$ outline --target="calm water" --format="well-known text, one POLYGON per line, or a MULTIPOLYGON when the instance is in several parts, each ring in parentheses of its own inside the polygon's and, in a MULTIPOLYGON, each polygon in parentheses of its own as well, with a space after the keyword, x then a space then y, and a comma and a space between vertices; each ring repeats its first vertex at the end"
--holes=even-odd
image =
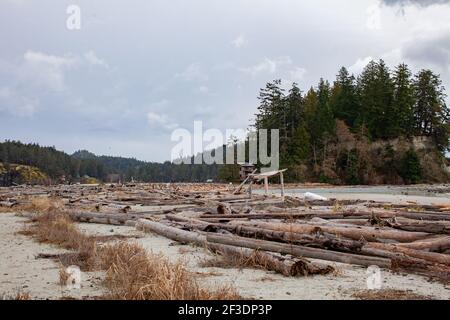
MULTIPOLYGON (((329 198, 331 195, 348 194, 368 194, 391 195, 398 195, 421 196, 431 197, 450 198, 450 185, 443 186, 445 185, 431 186, 421 185, 419 186, 370 186, 340 187, 307 188, 286 188, 286 193, 295 194, 303 194, 307 192, 312 192, 329 198)), ((271 192, 279 192, 279 189, 271 189, 271 192)), ((258 190, 259 193, 264 192, 264 190, 258 190)))

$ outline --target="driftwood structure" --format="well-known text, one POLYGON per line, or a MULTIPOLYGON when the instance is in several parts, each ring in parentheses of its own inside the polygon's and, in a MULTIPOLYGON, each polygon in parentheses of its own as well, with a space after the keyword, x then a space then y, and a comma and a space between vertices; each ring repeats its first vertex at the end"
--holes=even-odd
MULTIPOLYGON (((182 243, 196 245, 226 257, 236 256, 251 260, 262 267, 289 276, 320 274, 331 272, 335 263, 346 263, 365 267, 373 265, 393 270, 424 275, 450 283, 450 206, 416 205, 405 205, 347 200, 307 201, 286 196, 284 200, 274 196, 254 194, 250 200, 246 194, 241 195, 228 185, 216 184, 138 184, 122 185, 112 184, 108 185, 71 185, 0 188, 0 209, 11 211, 17 210, 28 216, 33 215, 33 202, 37 199, 50 198, 61 203, 61 210, 67 213, 72 219, 81 223, 93 223, 134 226, 143 231, 157 234, 182 243)), ((267 179, 272 173, 253 175, 257 179, 267 179)))

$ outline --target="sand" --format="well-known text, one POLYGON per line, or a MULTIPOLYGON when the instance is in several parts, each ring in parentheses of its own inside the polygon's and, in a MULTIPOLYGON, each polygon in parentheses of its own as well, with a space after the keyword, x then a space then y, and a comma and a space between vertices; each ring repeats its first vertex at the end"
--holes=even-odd
MULTIPOLYGON (((134 227, 93 224, 77 224, 81 230, 92 235, 122 235, 136 237, 127 241, 135 241, 141 244, 149 251, 166 255, 172 262, 183 258, 190 270, 198 275, 201 284, 208 287, 226 284, 233 284, 242 296, 251 299, 353 299, 352 293, 367 289, 367 269, 357 266, 334 263, 338 270, 337 274, 323 276, 288 278, 263 270, 243 269, 206 268, 198 266, 201 261, 213 258, 212 254, 202 248, 197 248, 190 245, 181 245, 163 237, 138 231, 134 227)), ((90 298, 100 295, 103 291, 101 280, 105 273, 99 272, 82 273, 82 287, 78 290, 66 290, 59 285, 59 266, 57 262, 46 259, 35 259, 38 253, 61 253, 65 251, 50 245, 37 243, 30 237, 17 234, 27 220, 10 213, 0 213, 0 294, 14 294, 19 289, 30 294, 33 299, 57 299, 66 297, 83 298, 90 298)), ((382 289, 410 290, 419 295, 446 300, 450 299, 450 287, 438 282, 431 282, 425 277, 408 274, 397 274, 387 270, 382 270, 382 289)), ((361 198, 361 195, 385 201, 404 202, 411 196, 393 194, 389 195, 354 192, 356 193, 342 195, 344 199, 361 198)), ((414 201, 421 203, 435 203, 436 200, 449 202, 446 197, 413 196, 414 201)), ((341 196, 338 192, 333 196, 341 196)))
MULTIPOLYGON (((253 299, 352 299, 351 294, 358 290, 366 290, 366 268, 342 264, 335 264, 339 271, 337 275, 306 277, 308 278, 288 278, 263 270, 208 268, 199 267, 199 262, 205 259, 209 259, 214 256, 202 248, 196 248, 189 245, 180 245, 170 240, 156 235, 143 233, 131 227, 90 224, 79 224, 80 228, 86 233, 94 235, 107 235, 116 234, 140 237, 134 240, 142 244, 146 249, 155 253, 161 253, 167 256, 173 261, 180 259, 185 260, 190 270, 198 275, 202 285, 210 287, 225 284, 233 284, 242 296, 253 299)), ((0 214, 0 244, 1 248, 0 257, 0 287, 2 293, 13 294, 19 289, 30 294, 33 299, 55 299, 71 297, 76 298, 90 298, 100 295, 103 291, 101 284, 102 273, 91 272, 82 274, 82 286, 80 290, 66 290, 59 285, 59 264, 51 260, 34 258, 38 253, 62 253, 66 251, 51 246, 38 243, 26 236, 15 233, 23 227, 25 219, 9 214, 0 214)), ((414 275, 394 274, 387 270, 382 270, 383 289, 389 288, 403 290, 413 290, 416 294, 442 299, 450 299, 450 288, 435 282, 429 282, 426 278, 414 275)))
POLYGON ((88 273, 82 272, 81 277, 82 281, 80 290, 67 290, 59 285, 59 272, 60 266, 58 263, 48 259, 36 259, 36 256, 41 253, 50 254, 56 254, 68 252, 59 248, 49 245, 36 243, 32 238, 16 233, 25 227, 23 226, 27 219, 15 216, 13 213, 0 213, 0 295, 14 296, 18 291, 29 293, 33 299, 56 299, 74 297, 72 298, 94 297, 102 294, 103 290, 99 284, 103 276, 101 273, 91 272, 88 273))

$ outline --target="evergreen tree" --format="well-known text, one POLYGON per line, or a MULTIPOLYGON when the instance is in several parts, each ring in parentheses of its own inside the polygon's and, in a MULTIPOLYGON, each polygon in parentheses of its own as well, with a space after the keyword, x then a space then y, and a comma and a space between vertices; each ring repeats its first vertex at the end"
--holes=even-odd
POLYGON ((335 117, 339 119, 344 120, 346 124, 350 127, 354 127, 355 122, 359 115, 360 109, 354 76, 349 74, 346 68, 342 67, 339 72, 336 80, 333 87, 332 98, 332 108, 335 117))
POLYGON ((434 74, 431 70, 422 70, 415 76, 414 87, 415 103, 414 108, 416 134, 430 136, 434 138, 436 143, 441 151, 443 151, 449 148, 450 126, 450 111, 445 102, 445 98, 446 96, 439 76, 434 74))
POLYGON ((304 102, 301 91, 296 83, 292 83, 292 87, 289 91, 288 95, 285 100, 286 109, 287 117, 287 122, 286 129, 288 137, 292 137, 295 135, 297 127, 304 122, 305 111, 304 108, 304 102))
POLYGON ((396 69, 393 77, 394 85, 394 98, 393 102, 396 110, 396 115, 400 129, 398 133, 405 135, 410 135, 414 134, 414 93, 411 78, 412 74, 407 65, 403 63, 399 65, 396 69))
MULTIPOLYGON (((284 89, 281 88, 281 80, 275 80, 266 84, 265 88, 260 90, 258 100, 260 101, 260 105, 258 107, 258 112, 256 115, 255 127, 259 130, 260 129, 279 129, 286 128, 286 123, 287 119, 285 114, 284 101, 284 89)), ((284 131, 282 135, 280 131, 280 136, 284 135, 284 131)))
POLYGON ((394 87, 389 70, 382 59, 377 63, 372 60, 364 70, 358 82, 358 88, 362 109, 361 115, 357 122, 359 126, 367 126, 370 136, 374 139, 382 139, 395 137, 399 131, 399 126, 395 108, 393 102, 393 95, 394 87))

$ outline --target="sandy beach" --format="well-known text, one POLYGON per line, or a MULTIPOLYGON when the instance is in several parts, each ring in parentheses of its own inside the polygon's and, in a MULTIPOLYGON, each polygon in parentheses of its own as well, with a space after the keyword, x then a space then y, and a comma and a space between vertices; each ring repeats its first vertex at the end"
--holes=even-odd
MULTIPOLYGON (((154 234, 141 232, 130 226, 115 226, 91 223, 90 224, 78 223, 77 225, 85 234, 105 236, 118 235, 132 237, 127 241, 135 241, 141 244, 150 252, 163 254, 173 261, 181 259, 186 262, 189 269, 200 277, 202 286, 217 286, 221 284, 232 284, 243 297, 251 299, 354 299, 353 293, 367 289, 367 268, 348 264, 333 263, 337 271, 329 275, 319 275, 307 277, 287 277, 265 270, 200 267, 201 262, 213 258, 213 254, 204 249, 190 245, 184 245, 154 234)), ((105 272, 82 272, 81 289, 67 290, 59 284, 59 263, 53 260, 35 258, 40 254, 54 254, 68 252, 52 245, 40 244, 28 236, 18 233, 28 220, 13 213, 0 213, 0 291, 4 294, 13 294, 19 290, 28 292, 33 299, 62 299, 66 298, 91 299, 102 294, 103 290, 101 282, 105 272)), ((422 276, 403 273, 397 273, 383 269, 381 273, 382 277, 382 288, 409 291, 422 296, 437 299, 450 299, 450 287, 422 276)), ((445 196, 411 196, 399 194, 388 194, 356 190, 352 193, 344 192, 338 188, 330 188, 313 191, 326 196, 336 198, 393 201, 397 203, 405 203, 411 201, 423 204, 440 204, 449 203, 449 199, 445 196)), ((287 194, 298 195, 304 190, 287 190, 287 194)))

